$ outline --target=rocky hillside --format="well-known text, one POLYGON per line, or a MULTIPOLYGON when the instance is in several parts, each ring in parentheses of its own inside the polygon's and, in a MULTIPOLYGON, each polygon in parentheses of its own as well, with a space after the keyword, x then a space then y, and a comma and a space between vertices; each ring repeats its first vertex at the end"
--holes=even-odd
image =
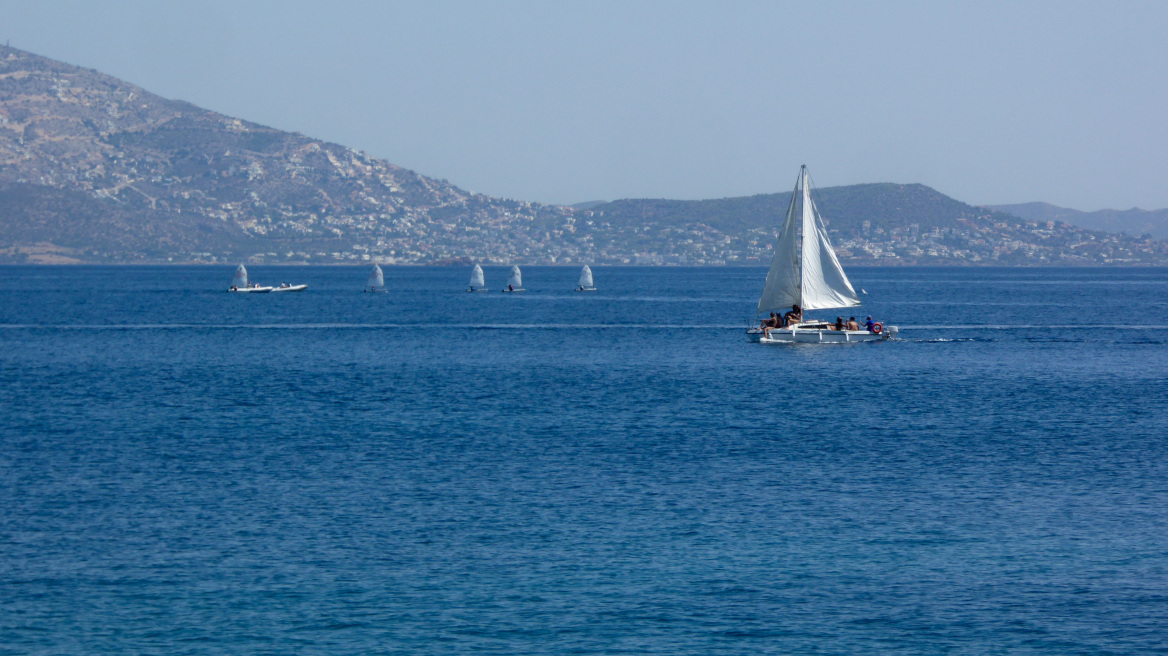
POLYGON ((534 234, 559 229, 570 209, 476 195, 348 148, 207 111, 184 102, 164 99, 119 79, 8 47, 0 47, 0 195, 0 261, 205 261, 247 259, 331 261, 378 257, 384 261, 429 262, 455 258, 507 261, 543 252, 534 234))
MULTIPOLYGON (((629 200, 560 207, 474 194, 346 147, 259 125, 158 96, 109 76, 8 47, 0 47, 0 262, 327 262, 440 263, 444 262, 529 263, 757 264, 769 261, 771 245, 790 192, 710 201, 629 200)), ((1168 248, 1162 241, 1084 230, 1059 220, 1027 220, 989 209, 972 207, 921 185, 872 184, 822 189, 817 197, 843 261, 896 264, 1168 264, 1168 248)))

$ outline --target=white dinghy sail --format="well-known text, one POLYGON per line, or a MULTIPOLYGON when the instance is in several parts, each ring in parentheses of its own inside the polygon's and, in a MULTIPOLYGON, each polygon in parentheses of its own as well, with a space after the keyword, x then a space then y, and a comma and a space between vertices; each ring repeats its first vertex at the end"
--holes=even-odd
POLYGON ((369 275, 365 292, 386 292, 383 273, 379 265, 375 263, 369 275))
POLYGON ((248 274, 245 266, 241 263, 237 268, 234 274, 231 285, 227 291, 233 293, 267 293, 273 291, 273 287, 262 287, 255 283, 249 283, 248 274))
POLYGON ((480 265, 476 264, 473 268, 467 292, 484 292, 488 291, 485 284, 484 273, 480 265))
MULTIPOLYGON (((862 303, 843 270, 831 245, 825 226, 812 197, 806 165, 801 169, 784 222, 776 242, 774 255, 758 305, 756 317, 772 313, 780 317, 795 305, 802 311, 854 307, 862 303)), ((765 342, 846 342, 885 339, 895 333, 895 326, 883 333, 864 330, 839 330, 830 324, 800 317, 797 321, 789 324, 748 330, 749 337, 765 342)))
POLYGON ((590 291, 596 291, 596 288, 594 287, 592 271, 588 265, 584 265, 581 271, 577 287, 575 291, 581 292, 590 291))
POLYGON ((513 265, 510 271, 508 279, 508 285, 504 292, 524 292, 525 290, 522 283, 522 277, 520 269, 517 265, 513 265))

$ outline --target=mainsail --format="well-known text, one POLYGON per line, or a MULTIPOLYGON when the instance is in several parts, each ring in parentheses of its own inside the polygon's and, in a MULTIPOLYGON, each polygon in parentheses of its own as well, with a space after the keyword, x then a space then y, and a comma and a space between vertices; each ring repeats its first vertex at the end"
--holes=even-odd
POLYGON ((383 273, 378 264, 374 264, 369 276, 367 284, 368 288, 375 291, 380 290, 384 288, 384 280, 383 273))
POLYGON ((485 287, 484 273, 480 265, 476 264, 473 269, 470 279, 469 285, 471 289, 477 289, 485 287))
POLYGON ((510 272, 508 280, 508 287, 517 290, 522 288, 522 279, 520 269, 517 265, 513 265, 510 272))
POLYGON ((232 286, 239 289, 247 288, 248 284, 248 274, 246 269, 243 264, 240 264, 234 274, 232 281, 232 286))
POLYGON ((579 288, 589 288, 593 287, 593 278, 592 273, 588 265, 584 265, 581 271, 578 283, 579 288))
POLYGON ((831 246, 825 226, 811 196, 806 166, 803 166, 775 247, 774 255, 757 311, 760 315, 771 311, 782 312, 797 304, 804 310, 810 310, 859 306, 860 300, 843 271, 831 246))

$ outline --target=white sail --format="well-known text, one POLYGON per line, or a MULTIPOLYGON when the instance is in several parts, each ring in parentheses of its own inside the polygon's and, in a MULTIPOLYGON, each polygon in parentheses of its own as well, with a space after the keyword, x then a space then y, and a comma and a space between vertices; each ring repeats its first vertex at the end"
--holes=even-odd
POLYGON ((802 307, 809 310, 848 307, 861 305, 858 296, 844 272, 830 243, 826 228, 811 196, 804 168, 803 212, 802 273, 802 307))
POLYGON ((508 287, 518 290, 523 288, 520 269, 517 265, 513 265, 510 272, 508 280, 508 287))
POLYGON ((244 265, 240 263, 234 274, 232 281, 232 286, 239 289, 245 289, 248 285, 248 274, 244 265))
POLYGON ((469 285, 471 289, 479 289, 485 287, 484 273, 480 265, 476 264, 473 269, 470 279, 469 285))
POLYGON ((758 307, 758 313, 782 312, 797 304, 804 310, 850 307, 860 305, 859 299, 843 271, 831 246, 826 229, 811 196, 805 165, 801 171, 775 250, 770 269, 758 307))
POLYGON ((367 283, 367 287, 372 290, 376 291, 384 288, 384 280, 383 273, 378 264, 374 264, 369 276, 367 283))
POLYGON ((581 288, 589 288, 593 287, 593 275, 588 265, 583 265, 578 282, 578 286, 581 288))
POLYGON ((757 310, 759 315, 771 312, 782 313, 801 302, 801 291, 799 257, 799 231, 800 221, 795 212, 799 198, 799 181, 797 181, 787 213, 786 217, 777 239, 771 264, 757 310))

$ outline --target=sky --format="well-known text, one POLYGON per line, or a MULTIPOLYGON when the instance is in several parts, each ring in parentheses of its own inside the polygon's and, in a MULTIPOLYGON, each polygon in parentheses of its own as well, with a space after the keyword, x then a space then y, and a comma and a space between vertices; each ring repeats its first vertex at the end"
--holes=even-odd
POLYGON ((468 190, 503 197, 562 204, 624 198, 715 198, 787 191, 805 163, 819 187, 877 182, 922 183, 969 204, 1002 204, 1041 201, 1082 210, 1168 208, 1168 2, 983 1, 791 2, 566 2, 333 0, 328 2, 209 0, 195 2, 6 0, 0 4, 0 38, 17 48, 110 74, 156 93, 261 124, 343 144, 468 190))

